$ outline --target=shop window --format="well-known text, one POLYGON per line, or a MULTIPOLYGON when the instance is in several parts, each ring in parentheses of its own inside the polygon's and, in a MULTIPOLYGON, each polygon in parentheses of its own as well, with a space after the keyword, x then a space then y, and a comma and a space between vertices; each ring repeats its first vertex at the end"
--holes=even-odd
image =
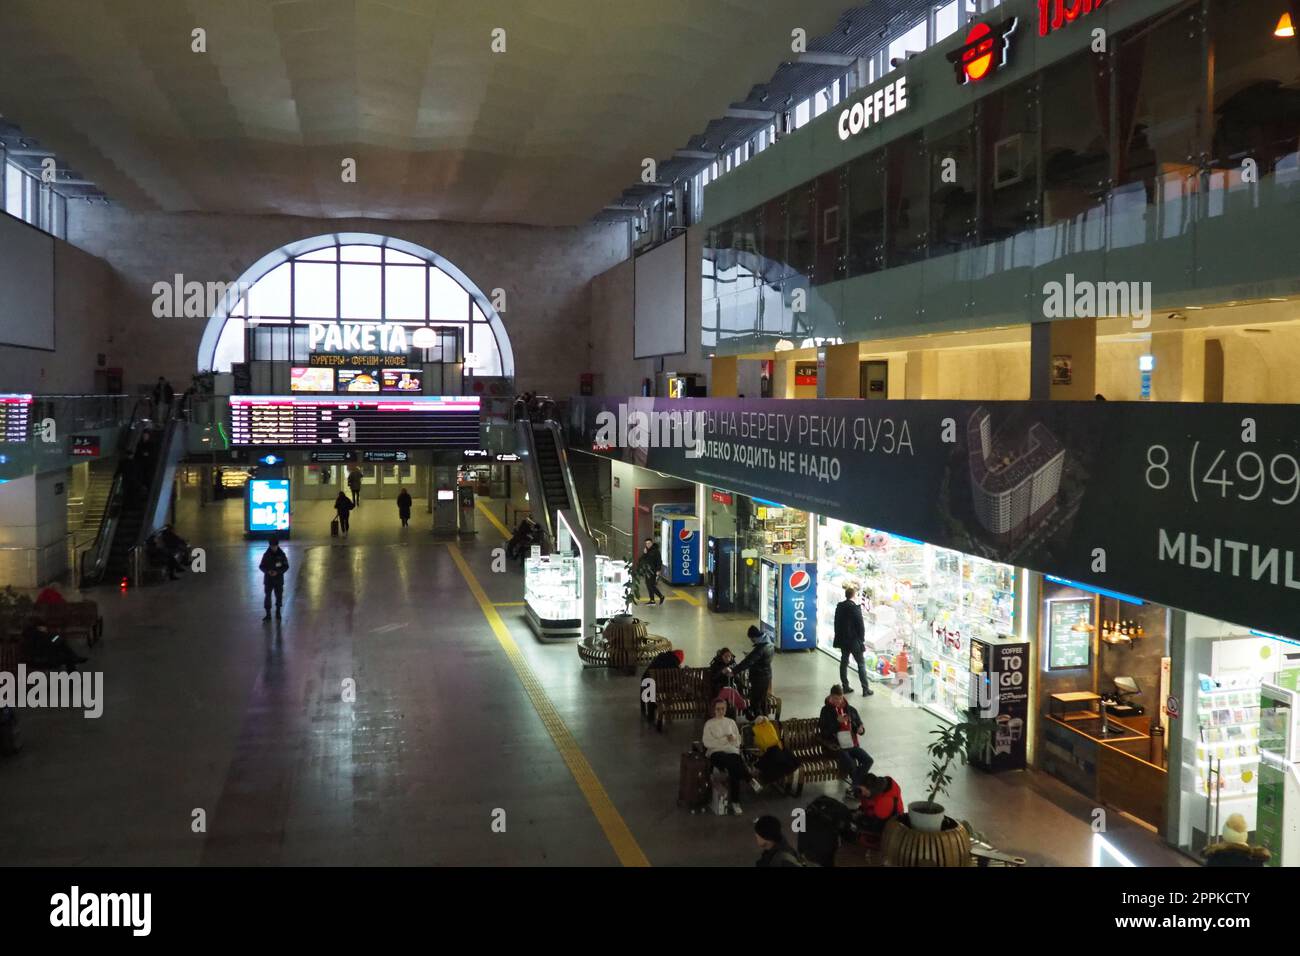
POLYGON ((1300 154, 1300 36, 1293 28, 1300 25, 1300 6, 1290 0, 1255 0, 1247 5, 1230 0, 1211 0, 1209 7, 1210 36, 1213 52, 1213 109, 1210 150, 1215 164, 1229 172, 1229 185, 1241 185, 1240 169, 1246 157, 1255 160, 1261 177, 1285 171, 1295 178, 1300 154), (1290 14, 1293 36, 1275 35, 1283 14, 1290 14))
POLYGON ((928 207, 929 192, 927 155, 922 132, 918 132, 894 141, 886 147, 886 266, 890 268, 925 259, 927 250, 929 220, 928 207))
POLYGON ((980 160, 981 217, 980 232, 981 242, 994 242, 1020 233, 1038 224, 1038 92, 1036 82, 1031 80, 990 94, 980 101, 978 108, 980 160))
POLYGON ((1122 35, 1117 45, 1116 76, 1116 181, 1112 196, 1115 244, 1132 245, 1182 233, 1190 229, 1194 211, 1194 192, 1198 183, 1199 121, 1204 94, 1199 15, 1189 10, 1178 17, 1122 35), (1162 213, 1157 220, 1153 212, 1158 206, 1162 213))
POLYGON ((808 185, 802 185, 787 193, 788 237, 788 265, 795 274, 808 276, 813 263, 814 241, 812 222, 812 211, 811 192, 808 185))
POLYGON ((930 255, 940 255, 972 247, 976 240, 976 188, 975 135, 973 107, 966 107, 930 125, 925 131, 930 159, 930 255))
POLYGON ((1110 81, 1105 60, 1087 51, 1051 67, 1043 72, 1043 88, 1052 91, 1051 103, 1044 105, 1042 127, 1043 174, 1042 222, 1046 225, 1080 220, 1102 207, 1110 184, 1110 137, 1109 133, 1110 81))
POLYGON ((813 190, 815 240, 812 279, 814 285, 845 278, 845 268, 843 259, 844 237, 844 224, 842 194, 842 182, 844 176, 840 168, 824 174, 814 181, 813 190))
POLYGON ((851 277, 877 271, 882 267, 884 243, 884 205, 885 201, 884 150, 857 158, 848 165, 848 198, 845 216, 848 224, 847 247, 847 272, 851 277))

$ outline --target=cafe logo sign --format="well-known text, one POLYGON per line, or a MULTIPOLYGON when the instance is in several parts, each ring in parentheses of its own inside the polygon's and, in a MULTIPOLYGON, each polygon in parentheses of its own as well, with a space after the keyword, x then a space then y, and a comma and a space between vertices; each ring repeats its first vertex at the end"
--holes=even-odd
POLYGON ((1039 21, 1038 32, 1040 36, 1047 36, 1052 30, 1058 30, 1101 7, 1107 0, 1037 0, 1038 16, 1039 21))
POLYGON ((838 134, 840 139, 844 141, 876 124, 884 117, 889 117, 906 109, 908 105, 907 84, 907 76, 903 76, 877 89, 871 94, 841 112, 838 119, 838 134))
POLYGON ((309 327, 309 351, 368 353, 406 353, 409 348, 405 327, 397 324, 367 323, 310 322, 309 327))
POLYGON ((947 55, 947 59, 954 65, 957 82, 961 84, 980 81, 1006 64, 1010 45, 1009 40, 1018 25, 1018 18, 1012 18, 997 24, 977 23, 972 25, 967 35, 965 44, 947 55))

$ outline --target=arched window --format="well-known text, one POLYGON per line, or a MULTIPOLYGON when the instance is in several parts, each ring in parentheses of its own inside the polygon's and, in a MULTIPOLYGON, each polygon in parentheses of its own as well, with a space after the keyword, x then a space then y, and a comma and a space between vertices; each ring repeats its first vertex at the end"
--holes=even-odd
POLYGON ((309 323, 325 321, 398 323, 406 327, 408 341, 424 348, 425 361, 465 362, 465 372, 477 377, 514 376, 513 357, 504 327, 488 300, 454 265, 432 252, 401 240, 366 234, 340 234, 295 242, 258 261, 231 289, 226 300, 210 320, 198 353, 198 369, 229 373, 232 363, 261 360, 307 363, 309 323))

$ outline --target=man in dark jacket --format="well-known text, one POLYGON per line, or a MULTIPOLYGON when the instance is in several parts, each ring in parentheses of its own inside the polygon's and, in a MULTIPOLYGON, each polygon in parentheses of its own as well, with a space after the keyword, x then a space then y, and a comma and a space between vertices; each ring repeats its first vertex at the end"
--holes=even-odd
POLYGON ((271 617, 272 599, 273 594, 275 599, 275 615, 277 619, 281 616, 281 610, 283 599, 284 575, 289 567, 287 556, 279 547, 278 538, 270 537, 268 546, 261 559, 259 567, 264 576, 264 604, 265 612, 264 621, 269 621, 271 617))
POLYGON ((848 704, 839 685, 833 685, 819 716, 819 734, 824 746, 833 751, 839 763, 842 774, 851 781, 850 793, 855 797, 857 787, 870 769, 874 759, 861 747, 861 738, 866 732, 857 711, 848 704))
POLYGON ((804 865, 799 855, 786 841, 780 820, 776 816, 764 815, 755 821, 754 828, 756 843, 763 852, 756 862, 756 867, 799 867, 804 865))
POLYGON ((359 507, 359 495, 362 485, 362 478, 360 470, 352 470, 347 477, 347 484, 351 494, 352 503, 354 507, 359 507))
POLYGON ((412 499, 406 489, 402 488, 397 497, 396 502, 402 527, 408 527, 412 506, 412 499))
POLYGON ((664 603, 665 597, 658 587, 658 579, 664 565, 661 554, 652 539, 645 539, 643 551, 638 561, 638 572, 646 580, 648 592, 648 601, 653 602, 657 597, 659 606, 664 603))
POLYGON ((834 617, 834 633, 833 646, 841 651, 840 670, 841 684, 846 694, 854 693, 854 689, 848 683, 848 662, 851 655, 855 659, 864 694, 870 696, 873 692, 870 687, 864 663, 865 639, 865 628, 861 607, 856 601, 856 588, 845 587, 845 599, 837 604, 834 617))
POLYGON ((752 720, 756 716, 766 714, 768 694, 771 686, 772 674, 771 664, 775 651, 771 638, 756 626, 751 626, 747 633, 753 644, 752 650, 734 667, 724 668, 724 673, 739 674, 748 670, 750 674, 750 691, 748 698, 750 705, 746 715, 752 720))

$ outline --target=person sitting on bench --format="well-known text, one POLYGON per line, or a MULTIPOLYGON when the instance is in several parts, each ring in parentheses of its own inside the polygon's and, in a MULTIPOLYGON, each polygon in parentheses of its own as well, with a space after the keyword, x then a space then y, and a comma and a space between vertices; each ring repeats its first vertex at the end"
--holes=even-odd
POLYGON ((860 799, 860 807, 861 815, 857 821, 862 829, 870 833, 879 834, 889 820, 904 813, 904 807, 898 783, 892 777, 867 774, 857 788, 860 799))
POLYGON ((729 778, 729 801, 732 814, 739 815, 744 812, 739 803, 739 790, 741 782, 749 782, 757 793, 762 786, 753 778, 745 764, 740 752, 741 735, 736 722, 727 716, 727 706, 724 700, 713 701, 713 717, 703 725, 702 740, 711 765, 726 772, 729 778))
POLYGON ((70 672, 74 670, 78 664, 86 662, 87 658, 77 655, 60 635, 52 633, 39 619, 31 617, 22 633, 22 653, 24 662, 38 668, 66 669, 70 672))

